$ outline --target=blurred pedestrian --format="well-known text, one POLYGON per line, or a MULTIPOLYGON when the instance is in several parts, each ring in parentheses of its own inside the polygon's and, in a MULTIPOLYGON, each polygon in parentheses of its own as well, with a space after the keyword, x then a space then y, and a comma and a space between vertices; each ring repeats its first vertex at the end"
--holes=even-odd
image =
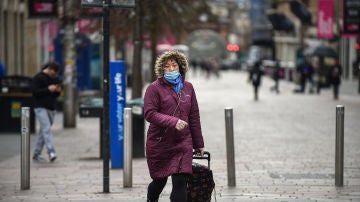
POLYGON ((353 76, 358 76, 360 73, 359 74, 360 70, 360 57, 358 57, 353 61, 352 65, 353 71, 353 76))
POLYGON ((333 86, 333 89, 334 99, 338 99, 339 90, 339 86, 341 82, 341 79, 342 69, 341 65, 340 65, 338 60, 337 59, 334 66, 332 66, 330 76, 330 81, 333 86))
POLYGON ((219 69, 220 71, 220 65, 217 59, 215 58, 209 58, 208 63, 210 68, 210 72, 212 73, 217 77, 215 78, 219 78, 220 76, 219 69))
POLYGON ((275 91, 277 93, 281 92, 279 91, 279 87, 280 71, 280 62, 281 61, 277 60, 276 59, 275 64, 272 74, 272 78, 274 81, 274 87, 273 85, 270 89, 271 91, 275 91))
POLYGON ((190 65, 191 63, 191 68, 194 76, 198 75, 197 74, 197 71, 199 62, 197 60, 193 59, 192 61, 191 59, 190 65))
POLYGON ((254 99, 257 100, 258 100, 258 90, 261 84, 261 78, 264 73, 264 72, 261 66, 261 60, 257 60, 252 67, 249 72, 249 77, 248 82, 249 80, 252 84, 254 88, 254 99))
POLYGON ((208 79, 209 79, 213 71, 213 66, 209 58, 205 59, 204 59, 202 63, 203 67, 203 69, 205 70, 206 76, 204 76, 208 79))
POLYGON ((60 82, 58 78, 58 74, 60 70, 60 66, 55 62, 49 62, 44 65, 41 71, 33 77, 33 85, 34 109, 35 115, 38 120, 40 124, 40 127, 34 150, 33 160, 36 162, 45 162, 45 160, 41 154, 45 144, 50 161, 52 162, 56 159, 56 155, 54 146, 53 141, 53 135, 51 129, 55 117, 55 113, 56 98, 59 96, 62 89, 60 82))
POLYGON ((309 92, 309 93, 313 93, 313 89, 314 85, 313 80, 314 68, 311 63, 309 57, 306 57, 303 63, 297 68, 299 73, 300 73, 300 89, 296 90, 295 91, 295 92, 304 93, 306 90, 306 85, 308 81, 310 85, 309 92))
POLYGON ((170 200, 176 202, 183 202, 187 201, 187 187, 186 180, 188 175, 192 173, 192 163, 193 149, 202 156, 204 149, 204 143, 201 128, 199 110, 194 89, 191 83, 185 81, 185 74, 188 70, 188 63, 185 55, 177 51, 169 51, 160 56, 157 60, 155 66, 155 72, 157 76, 157 80, 150 84, 146 90, 144 98, 144 114, 145 118, 150 124, 147 134, 146 151, 146 156, 149 170, 152 181, 148 186, 147 199, 148 202, 158 201, 159 196, 166 184, 168 177, 171 176, 172 180, 172 191, 170 196, 170 200))
POLYGON ((6 77, 7 75, 5 66, 2 62, 0 58, 0 78, 6 77))

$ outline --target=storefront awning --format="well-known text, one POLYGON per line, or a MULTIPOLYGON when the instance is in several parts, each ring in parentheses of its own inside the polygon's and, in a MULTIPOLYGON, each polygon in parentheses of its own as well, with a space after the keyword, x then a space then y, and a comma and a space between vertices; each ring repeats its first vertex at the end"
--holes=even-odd
POLYGON ((275 30, 280 31, 284 31, 289 32, 294 31, 294 25, 292 21, 283 14, 277 13, 272 13, 274 14, 269 14, 268 17, 274 29, 275 30))
POLYGON ((259 29, 253 28, 251 36, 253 46, 254 45, 262 45, 272 47, 274 46, 273 31, 272 29, 259 29))
POLYGON ((290 8, 293 14, 298 17, 300 21, 304 24, 311 24, 311 14, 305 6, 296 0, 291 0, 290 3, 290 8))

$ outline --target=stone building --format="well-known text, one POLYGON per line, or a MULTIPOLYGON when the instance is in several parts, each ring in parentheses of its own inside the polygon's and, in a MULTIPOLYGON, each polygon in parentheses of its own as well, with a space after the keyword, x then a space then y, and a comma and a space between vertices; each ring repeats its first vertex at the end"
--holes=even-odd
POLYGON ((31 76, 35 74, 40 67, 40 47, 39 42, 40 38, 39 29, 39 24, 38 20, 28 20, 27 4, 27 0, 2 0, 0 3, 0 58, 3 62, 7 70, 7 75, 16 75, 31 76))

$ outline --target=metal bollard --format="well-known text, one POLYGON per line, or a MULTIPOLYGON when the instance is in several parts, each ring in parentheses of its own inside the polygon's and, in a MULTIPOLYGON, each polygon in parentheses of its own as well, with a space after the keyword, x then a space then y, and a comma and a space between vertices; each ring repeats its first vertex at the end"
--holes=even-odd
POLYGON ((133 137, 132 136, 132 109, 130 108, 124 108, 124 161, 123 180, 123 186, 126 187, 132 187, 132 157, 133 153, 132 142, 133 137))
POLYGON ((25 190, 30 189, 30 133, 29 135, 30 127, 30 108, 28 107, 22 107, 21 110, 21 162, 21 190, 25 190))
POLYGON ((227 159, 227 163, 228 181, 228 186, 236 186, 235 166, 235 161, 234 146, 233 117, 233 109, 229 107, 225 109, 225 117, 226 137, 226 141, 227 159))
POLYGON ((344 159, 344 106, 340 105, 336 105, 336 138, 335 165, 335 185, 338 186, 343 186, 343 179, 344 159))

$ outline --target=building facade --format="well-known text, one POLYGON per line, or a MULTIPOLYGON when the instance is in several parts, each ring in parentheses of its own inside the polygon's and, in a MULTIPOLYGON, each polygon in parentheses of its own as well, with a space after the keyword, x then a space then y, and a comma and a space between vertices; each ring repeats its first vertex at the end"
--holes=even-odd
POLYGON ((29 20, 27 14, 27 0, 0 0, 0 59, 4 64, 7 71, 7 75, 13 75, 32 76, 40 69, 40 49, 39 42, 40 38, 39 29, 39 20, 29 20))

